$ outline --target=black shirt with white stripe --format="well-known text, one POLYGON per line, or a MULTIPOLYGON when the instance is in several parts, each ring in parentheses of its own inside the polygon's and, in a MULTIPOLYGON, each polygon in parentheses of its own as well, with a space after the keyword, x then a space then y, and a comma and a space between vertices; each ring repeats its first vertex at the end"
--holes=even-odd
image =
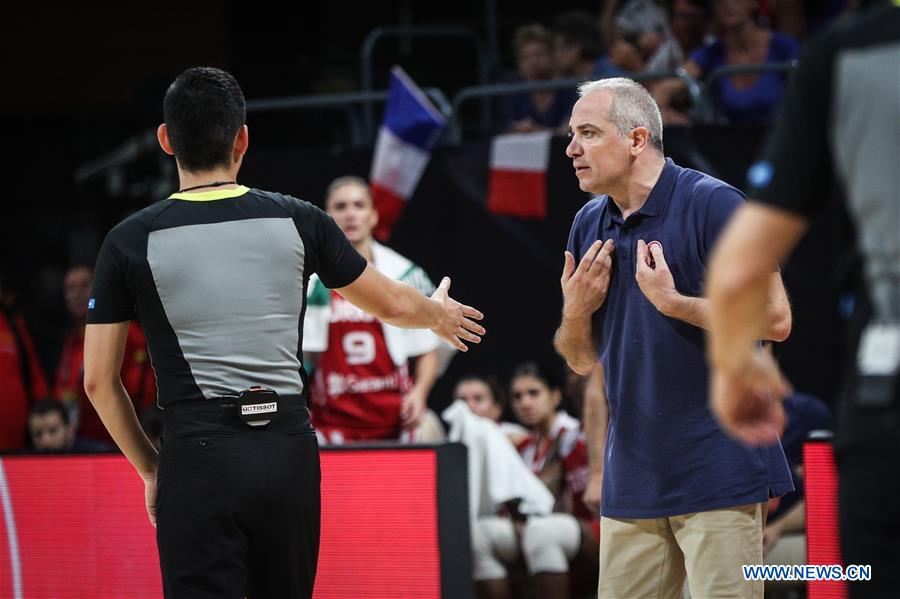
POLYGON ((306 386, 302 364, 302 336, 308 278, 315 272, 328 287, 339 288, 354 282, 367 264, 328 215, 309 203, 284 195, 241 187, 231 189, 176 194, 125 219, 110 231, 98 255, 93 291, 87 316, 87 324, 126 322, 137 315, 146 334, 157 383, 160 407, 181 401, 231 395, 254 385, 275 389, 281 395, 300 395, 306 386))

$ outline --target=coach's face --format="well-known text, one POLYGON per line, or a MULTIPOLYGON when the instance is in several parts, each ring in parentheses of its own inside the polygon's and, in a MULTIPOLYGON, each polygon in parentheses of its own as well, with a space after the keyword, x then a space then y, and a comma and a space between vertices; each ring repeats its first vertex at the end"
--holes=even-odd
POLYGON ((348 183, 337 188, 333 191, 326 201, 326 210, 353 245, 369 240, 378 220, 372 199, 367 189, 357 184, 348 183))
POLYGON ((569 126, 570 141, 566 149, 566 155, 572 159, 579 185, 583 191, 595 194, 609 193, 620 186, 627 177, 631 162, 630 140, 628 136, 620 136, 616 127, 608 118, 613 95, 606 91, 596 91, 579 99, 573 108, 569 126))

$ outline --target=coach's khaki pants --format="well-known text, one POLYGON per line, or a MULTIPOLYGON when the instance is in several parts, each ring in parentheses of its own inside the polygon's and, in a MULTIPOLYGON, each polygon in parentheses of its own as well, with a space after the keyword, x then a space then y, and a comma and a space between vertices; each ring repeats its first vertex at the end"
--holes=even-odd
POLYGON ((598 599, 681 599, 685 577, 689 584, 692 599, 712 599, 737 598, 759 599, 763 598, 763 581, 750 582, 744 580, 741 566, 745 564, 762 564, 763 504, 741 506, 658 519, 621 519, 601 518, 600 552, 600 567, 598 599))

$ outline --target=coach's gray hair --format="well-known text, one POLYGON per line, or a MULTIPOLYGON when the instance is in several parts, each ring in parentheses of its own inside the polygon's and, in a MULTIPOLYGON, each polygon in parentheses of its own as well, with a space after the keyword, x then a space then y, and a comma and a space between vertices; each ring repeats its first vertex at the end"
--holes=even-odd
POLYGON ((620 136, 624 136, 637 127, 645 127, 649 133, 649 144, 663 153, 662 119, 660 111, 656 103, 648 91, 640 84, 630 79, 619 77, 586 82, 579 85, 578 90, 579 97, 584 97, 592 93, 603 91, 611 92, 612 98, 608 118, 616 126, 620 136))

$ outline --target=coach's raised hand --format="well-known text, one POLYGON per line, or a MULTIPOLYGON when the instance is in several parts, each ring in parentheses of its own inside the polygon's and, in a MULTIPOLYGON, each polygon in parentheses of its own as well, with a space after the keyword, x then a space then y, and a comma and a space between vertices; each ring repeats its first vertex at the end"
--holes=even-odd
POLYGON ((612 261, 611 257, 615 247, 611 239, 604 242, 597 240, 592 244, 576 268, 574 256, 569 252, 565 252, 565 262, 561 279, 561 286, 564 297, 562 321, 554 339, 554 347, 565 359, 570 368, 578 374, 585 375, 591 372, 598 359, 597 352, 592 335, 591 317, 603 305, 609 289, 612 261))
POLYGON ((431 299, 439 302, 443 308, 443 315, 438 325, 431 329, 434 333, 450 342, 455 347, 461 351, 467 351, 469 347, 462 341, 467 341, 471 343, 479 343, 486 330, 475 321, 484 319, 483 314, 475 308, 459 303, 448 295, 451 282, 450 277, 444 277, 432 296, 431 299))
POLYGON ((574 256, 569 252, 565 252, 565 262, 561 280, 562 291, 564 296, 564 319, 567 313, 577 318, 591 315, 601 307, 606 298, 609 287, 612 262, 611 256, 615 248, 613 240, 609 239, 605 243, 598 240, 592 244, 576 268, 574 256))

